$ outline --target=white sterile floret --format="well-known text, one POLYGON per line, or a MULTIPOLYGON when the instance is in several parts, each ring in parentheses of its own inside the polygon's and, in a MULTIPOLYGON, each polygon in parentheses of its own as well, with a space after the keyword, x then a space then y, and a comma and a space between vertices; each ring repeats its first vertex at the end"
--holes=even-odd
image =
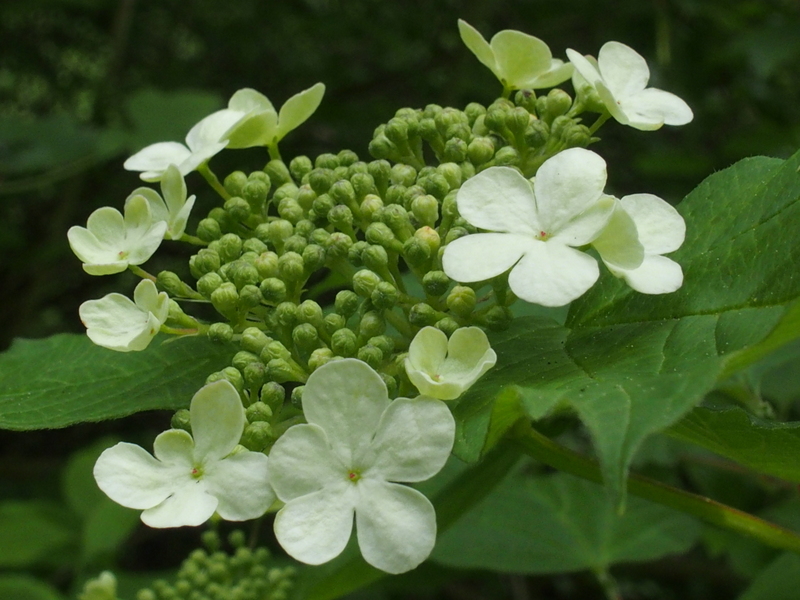
POLYGON ((454 240, 444 248, 443 269, 448 276, 459 282, 476 282, 490 279, 511 269, 508 278, 509 287, 520 299, 546 306, 562 306, 579 297, 593 285, 600 275, 596 259, 574 248, 588 244, 596 238, 611 216, 616 199, 603 194, 606 178, 606 163, 599 155, 585 149, 576 148, 563 151, 542 163, 533 184, 514 169, 506 167, 492 167, 471 178, 459 189, 456 200, 460 215, 475 227, 491 232, 471 234, 454 240))
POLYGON ((97 209, 88 218, 86 228, 74 226, 68 230, 68 238, 71 249, 83 263, 84 270, 91 275, 102 275, 118 273, 127 269, 129 265, 140 265, 147 261, 160 245, 168 224, 162 221, 153 222, 151 210, 146 199, 140 196, 127 202, 124 209, 124 216, 114 208, 104 207, 97 209))
POLYGON ((645 294, 661 294, 673 292, 681 287, 683 280, 682 269, 678 263, 661 255, 677 250, 684 241, 686 229, 684 220, 675 208, 657 196, 650 194, 634 194, 617 201, 614 212, 605 229, 592 244, 598 251, 603 261, 613 274, 624 279, 634 289, 645 294), (643 248, 644 258, 640 265, 632 266, 625 258, 628 249, 639 245, 643 248))
POLYGON ((243 116, 239 113, 224 109, 209 115, 193 126, 186 137, 186 145, 176 142, 160 142, 146 147, 130 157, 124 162, 123 167, 130 171, 140 171, 140 178, 145 181, 160 181, 171 164, 176 165, 181 175, 186 175, 195 170, 227 146, 229 142, 222 136, 243 116))
POLYGON ((238 119, 223 136, 229 141, 229 148, 244 148, 256 146, 274 146, 290 132, 308 119, 317 110, 325 91, 324 84, 318 83, 313 86, 289 98, 277 112, 268 98, 255 90, 246 88, 237 91, 231 98, 228 105, 228 110, 239 115, 238 119))
POLYGON ((196 199, 194 195, 187 198, 187 190, 183 176, 175 165, 171 164, 166 170, 160 183, 163 196, 150 188, 140 187, 133 191, 126 200, 126 204, 137 196, 143 196, 149 205, 154 222, 163 221, 167 223, 167 228, 164 235, 165 239, 176 240, 181 238, 185 231, 189 215, 196 199))
POLYGON ((137 445, 122 442, 103 452, 94 466, 94 476, 100 489, 118 504, 135 509, 144 509, 141 518, 146 525, 158 528, 201 525, 216 512, 225 520, 240 521, 256 518, 265 513, 275 499, 268 481, 268 459, 263 453, 244 450, 234 452, 245 425, 244 410, 237 391, 230 382, 222 380, 204 386, 194 396, 190 404, 191 435, 184 430, 172 429, 157 435, 154 444, 154 457, 137 445))
POLYGON ((457 398, 476 382, 480 377, 496 364, 497 358, 496 353, 491 348, 486 334, 477 327, 458 328, 449 339, 441 330, 433 327, 424 327, 419 331, 410 344, 408 355, 405 360, 405 369, 411 382, 421 394, 442 400, 452 400, 457 398))
POLYGON ((573 68, 571 64, 553 58, 550 50, 546 43, 538 38, 513 30, 504 30, 495 34, 489 43, 474 27, 459 19, 458 24, 461 37, 466 46, 471 50, 478 60, 492 71, 506 89, 536 89, 552 87, 570 78, 573 68))
MULTIPOLYGON (((614 41, 605 43, 600 51, 596 62, 588 59, 572 49, 567 49, 567 54, 576 71, 588 84, 594 88, 611 116, 623 125, 629 125, 640 130, 657 130, 663 125, 685 125, 693 119, 693 113, 687 104, 678 96, 659 89, 646 87, 650 77, 650 71, 644 58, 631 48, 624 44, 614 41)), ((579 89, 581 81, 574 86, 579 89)))
POLYGON ((146 348, 167 319, 169 311, 169 296, 164 292, 159 293, 154 283, 146 278, 138 284, 134 291, 134 301, 119 293, 108 294, 101 299, 84 302, 79 309, 80 318, 87 329, 87 336, 97 345, 120 352, 139 351, 146 348))
POLYGON ((311 374, 304 389, 302 403, 307 424, 292 426, 274 445, 270 454, 270 478, 277 496, 286 504, 277 514, 274 526, 278 541, 291 556, 303 562, 316 565, 329 561, 341 553, 352 534, 354 515, 359 546, 366 562, 388 573, 400 573, 415 568, 430 554, 436 539, 436 520, 433 506, 421 492, 394 482, 419 482, 432 477, 444 466, 454 443, 455 422, 447 406, 439 400, 424 397, 389 400, 386 387, 380 376, 365 363, 353 358, 326 363, 311 374))

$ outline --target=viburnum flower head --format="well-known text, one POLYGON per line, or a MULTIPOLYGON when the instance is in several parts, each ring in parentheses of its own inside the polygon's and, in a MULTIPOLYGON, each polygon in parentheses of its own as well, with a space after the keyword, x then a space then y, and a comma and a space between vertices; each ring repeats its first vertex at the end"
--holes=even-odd
POLYGON ((650 71, 644 58, 631 48, 624 44, 612 41, 602 45, 596 62, 571 49, 566 50, 570 62, 576 67, 575 86, 576 90, 587 84, 593 87, 607 110, 620 123, 641 130, 655 130, 664 125, 685 125, 693 119, 693 113, 687 104, 678 96, 659 89, 646 87, 650 77, 650 71))
POLYGON ((496 364, 497 356, 491 348, 486 334, 479 327, 466 327, 457 329, 448 340, 444 332, 434 327, 424 327, 419 331, 410 344, 408 355, 405 360, 405 369, 410 380, 421 394, 442 400, 452 400, 457 398, 473 385, 480 377, 496 364))
POLYGON ((675 208, 657 196, 650 194, 635 194, 624 197, 616 202, 614 212, 605 229, 592 244, 598 251, 603 261, 613 274, 624 279, 634 290, 648 294, 661 294, 673 292, 681 287, 683 280, 682 269, 678 263, 661 255, 677 250, 684 241, 686 229, 684 220, 675 208), (630 268, 631 261, 626 259, 627 252, 640 244, 644 252, 643 260, 638 267, 630 268))
POLYGON ((114 208, 102 207, 94 211, 88 218, 86 228, 74 226, 68 230, 68 238, 71 249, 82 260, 84 270, 91 275, 104 275, 118 273, 127 269, 129 265, 140 265, 147 261, 160 245, 168 226, 164 221, 153 221, 151 209, 146 199, 142 195, 128 199, 124 209, 124 216, 114 208))
POLYGON ((87 328, 87 336, 97 345, 120 352, 137 351, 145 349, 167 319, 169 311, 169 298, 165 292, 158 292, 155 284, 150 279, 144 279, 135 288, 133 301, 120 293, 112 293, 98 300, 90 300, 80 305, 79 314, 82 322, 87 328))
POLYGON ((460 19, 458 23, 460 35, 465 44, 481 62, 493 72, 507 90, 520 89, 536 89, 552 87, 570 78, 573 68, 571 64, 553 58, 549 47, 540 39, 515 30, 503 30, 494 35, 489 43, 474 27, 460 19))
POLYGON ((245 424, 244 410, 237 391, 229 381, 222 380, 204 386, 194 396, 190 404, 191 435, 184 430, 172 429, 157 435, 154 444, 154 457, 137 445, 122 442, 104 451, 95 463, 94 476, 100 489, 116 502, 132 509, 143 509, 141 519, 145 524, 157 528, 201 525, 216 512, 225 520, 242 521, 259 517, 269 508, 275 498, 268 481, 268 459, 263 453, 244 450, 235 451, 245 424))
POLYGON ((419 482, 434 476, 445 464, 454 443, 455 422, 447 406, 441 401, 428 397, 388 399, 386 386, 380 376, 365 363, 355 359, 344 359, 326 363, 311 374, 304 389, 302 404, 307 423, 291 427, 274 445, 270 454, 270 479, 278 498, 287 504, 277 514, 274 526, 277 539, 286 551, 297 560, 314 565, 329 561, 341 553, 351 536, 354 517, 359 546, 366 562, 388 573, 401 573, 414 568, 429 556, 435 542, 436 523, 433 505, 419 491, 394 482, 419 482))
MULTIPOLYGON (((600 275, 596 260, 577 248, 591 243, 606 225, 614 208, 615 199, 603 193, 606 180, 606 163, 598 154, 581 148, 573 148, 561 152, 543 163, 533 183, 522 176, 517 170, 507 167, 492 167, 467 180, 459 190, 456 198, 459 214, 473 226, 488 231, 459 237, 444 248, 443 269, 448 276, 459 282, 476 282, 490 279, 510 270, 508 281, 511 290, 521 299, 545 306, 562 306, 579 297, 593 285, 600 275)), ((633 269, 642 263, 643 251, 640 246, 637 253, 634 247, 624 265, 633 269)))
POLYGON ((152 188, 142 187, 135 189, 126 200, 126 204, 137 196, 142 196, 148 202, 154 222, 163 221, 167 223, 167 227, 164 237, 171 240, 178 240, 184 234, 189 215, 196 199, 194 195, 187 198, 187 190, 183 176, 180 171, 175 165, 171 163, 167 168, 160 182, 162 192, 161 196, 152 188))

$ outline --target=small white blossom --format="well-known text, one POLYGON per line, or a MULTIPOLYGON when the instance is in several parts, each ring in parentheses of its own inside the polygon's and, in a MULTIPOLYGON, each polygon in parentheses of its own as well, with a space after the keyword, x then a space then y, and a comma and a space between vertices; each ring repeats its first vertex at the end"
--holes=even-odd
POLYGON ((424 327, 419 331, 410 344, 408 356, 405 360, 405 367, 408 377, 421 394, 442 400, 452 400, 457 398, 476 382, 480 377, 496 364, 497 356, 490 346, 487 336, 479 327, 467 327, 457 329, 448 340, 443 331, 433 327, 424 327))
POLYGON ((270 454, 270 477, 277 496, 287 504, 277 514, 274 526, 278 541, 291 556, 305 563, 322 564, 341 554, 352 533, 354 515, 359 546, 366 562, 389 573, 401 573, 414 568, 429 556, 435 542, 436 523, 433 505, 420 492, 395 482, 419 482, 434 476, 445 464, 454 443, 455 422, 447 406, 439 400, 423 397, 390 401, 382 378, 366 364, 355 359, 345 359, 326 363, 312 373, 305 387, 302 402, 307 424, 293 426, 275 443, 270 454))
POLYGON ((194 195, 187 198, 187 190, 183 176, 175 165, 171 164, 166 170, 160 183, 163 197, 150 188, 142 187, 135 189, 126 200, 126 204, 137 196, 143 196, 149 205, 154 222, 163 221, 167 223, 167 227, 164 237, 171 240, 177 240, 184 234, 189 215, 196 199, 194 195))
POLYGON ((614 212, 605 229, 592 244, 598 251, 603 261, 613 274, 624 279, 634 289, 645 294, 661 294, 674 292, 682 286, 683 274, 679 264, 661 255, 677 250, 684 241, 686 228, 684 220, 674 207, 655 195, 649 194, 633 194, 616 201, 614 212), (643 261, 637 265, 633 257, 636 247, 642 247, 644 252, 643 261))
MULTIPOLYGON (((596 91, 607 110, 620 123, 641 130, 655 130, 664 125, 683 125, 693 120, 693 113, 687 104, 677 96, 659 89, 646 87, 650 77, 650 71, 644 58, 631 48, 624 44, 614 41, 605 43, 600 51, 596 62, 588 59, 572 49, 567 49, 567 54, 577 73, 596 91)), ((579 88, 582 82, 578 81, 575 87, 579 88)))
POLYGON ((510 288, 520 299, 546 306, 562 306, 579 297, 593 285, 599 276, 599 268, 594 258, 576 249, 593 241, 606 224, 613 210, 615 198, 603 194, 606 178, 606 162, 594 152, 574 147, 564 151, 542 163, 533 184, 516 170, 506 167, 492 167, 469 179, 459 190, 456 199, 460 215, 474 226, 493 233, 476 233, 459 238, 444 247, 443 268, 448 277, 460 282, 476 282, 490 279, 511 269, 508 278, 510 288))
POLYGON ((118 504, 135 509, 144 509, 141 518, 146 525, 158 528, 200 525, 216 512, 224 519, 234 521, 248 520, 261 516, 275 500, 268 481, 268 458, 262 453, 243 450, 234 453, 245 425, 244 410, 237 391, 228 381, 222 380, 204 386, 193 397, 190 407, 192 435, 183 430, 171 429, 157 436, 154 443, 154 457, 136 444, 120 443, 102 453, 94 466, 94 476, 100 489, 118 504))
POLYGON ((118 273, 127 269, 129 265, 140 265, 147 261, 160 245, 167 228, 167 223, 162 221, 153 222, 151 210, 146 199, 140 196, 132 198, 126 203, 124 216, 114 208, 102 207, 94 211, 88 218, 86 228, 75 226, 70 228, 67 235, 71 249, 83 263, 84 270, 91 275, 102 275, 118 273))
POLYGON ((98 300, 90 300, 80 305, 79 314, 82 322, 87 328, 87 336, 97 345, 120 352, 139 351, 147 347, 168 317, 169 309, 169 298, 165 292, 158 292, 154 283, 148 279, 144 279, 135 288, 133 301, 120 293, 112 293, 98 300))
POLYGON ((513 30, 504 30, 495 34, 489 43, 474 27, 459 19, 458 24, 461 37, 466 46, 470 49, 480 62, 491 70, 506 89, 536 89, 552 87, 570 78, 573 68, 571 64, 553 58, 550 50, 546 43, 538 38, 513 30))

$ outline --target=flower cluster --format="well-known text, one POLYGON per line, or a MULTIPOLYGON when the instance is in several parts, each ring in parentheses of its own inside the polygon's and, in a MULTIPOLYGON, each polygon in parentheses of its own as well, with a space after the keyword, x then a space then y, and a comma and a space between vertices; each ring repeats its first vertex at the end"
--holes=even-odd
POLYGON ((455 440, 455 423, 448 401, 456 401, 499 360, 485 332, 509 328, 517 299, 546 306, 563 306, 586 292, 601 276, 596 254, 611 272, 641 293, 658 294, 676 290, 682 284, 681 266, 663 255, 679 248, 686 233, 682 217, 668 203, 648 193, 617 198, 606 193, 606 161, 585 147, 598 141, 595 132, 610 118, 643 130, 690 121, 692 111, 674 95, 647 88, 648 68, 634 50, 613 42, 603 47, 597 61, 567 50, 569 62, 556 59, 543 41, 517 31, 502 31, 489 41, 462 20, 458 29, 467 47, 500 79, 504 94, 486 106, 404 108, 375 130, 366 162, 351 150, 283 161, 277 147, 284 136, 313 115, 325 90, 320 83, 290 98, 277 112, 268 98, 252 89, 237 90, 226 106, 192 127, 184 144, 164 142, 142 149, 124 164, 162 189, 138 188, 125 201, 124 216, 111 207, 94 211, 85 227, 72 227, 68 240, 89 274, 104 275, 129 270, 142 277, 132 301, 118 293, 84 303, 79 313, 93 342, 116 351, 143 351, 157 333, 204 336, 231 349, 231 366, 210 375, 187 409, 174 413, 173 428, 155 438, 154 455, 125 442, 106 450, 95 465, 95 477, 101 489, 120 504, 142 510, 142 521, 154 527, 199 525, 215 514, 227 520, 249 520, 275 509, 275 536, 289 555, 308 564, 324 563, 342 552, 354 529, 365 561, 386 572, 399 573, 416 567, 431 553, 437 532, 433 504, 410 485, 432 477, 444 466, 455 440), (265 147, 271 158, 262 171, 230 173, 220 182, 208 163, 222 149, 265 147), (193 243, 188 282, 169 270, 152 275, 142 267, 165 239, 193 243), (222 199, 193 229, 188 226, 194 204, 183 178, 196 169, 222 199), (537 97, 535 91, 573 78, 576 98, 559 88, 537 97), (585 111, 600 114, 590 128, 580 121, 585 111), (201 318, 185 313, 200 303, 209 305, 201 318))

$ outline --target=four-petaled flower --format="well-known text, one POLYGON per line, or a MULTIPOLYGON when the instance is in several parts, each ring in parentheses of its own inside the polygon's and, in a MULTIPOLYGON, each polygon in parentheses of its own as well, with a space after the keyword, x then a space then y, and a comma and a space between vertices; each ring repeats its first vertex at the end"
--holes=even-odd
POLYGON ((157 436, 154 443, 154 457, 136 444, 120 443, 104 451, 95 463, 94 476, 100 489, 116 502, 129 508, 144 509, 141 518, 146 525, 159 528, 200 525, 216 512, 224 519, 234 521, 248 520, 261 516, 274 501, 274 495, 268 481, 268 458, 262 453, 243 450, 234 453, 245 424, 244 410, 237 391, 230 382, 222 380, 204 386, 193 397, 190 407, 192 435, 183 430, 171 429, 157 436))
POLYGON ((286 504, 277 514, 274 526, 278 541, 292 557, 310 564, 322 564, 340 554, 351 536, 354 514, 359 545, 366 562, 389 573, 401 573, 414 568, 428 556, 435 544, 436 524, 433 506, 420 492, 395 482, 419 482, 434 476, 445 464, 454 442, 455 428, 454 420, 447 406, 439 400, 423 397, 390 401, 382 378, 366 364, 355 359, 343 359, 325 364, 312 373, 305 387, 302 402, 307 424, 293 426, 275 443, 270 454, 270 479, 277 495, 286 504))
POLYGON ((486 334, 477 327, 458 328, 449 339, 439 328, 425 327, 419 331, 410 344, 408 355, 405 360, 405 369, 410 380, 421 394, 442 400, 452 400, 459 397, 496 363, 497 355, 491 348, 486 334))
POLYGON ((661 255, 677 250, 684 241, 686 228, 684 220, 677 210, 660 198, 651 194, 634 194, 617 201, 614 212, 605 229, 592 244, 598 251, 603 261, 613 274, 624 279, 634 289, 645 294, 661 294, 674 292, 681 287, 683 280, 682 269, 678 263, 661 255), (636 246, 642 246, 645 256, 638 267, 626 266, 635 261, 626 258, 636 246))
POLYGON ((120 352, 139 351, 147 347, 162 325, 167 319, 169 311, 169 298, 165 292, 159 293, 154 283, 148 279, 144 279, 135 288, 133 301, 120 293, 112 293, 98 300, 91 300, 83 303, 79 308, 79 314, 82 322, 87 328, 87 336, 97 345, 120 352))
POLYGON ((187 198, 187 190, 183 175, 174 164, 170 164, 165 171, 160 183, 163 197, 151 188, 141 187, 134 190, 126 200, 126 204, 137 196, 143 196, 150 206, 153 222, 162 221, 167 222, 167 228, 164 237, 171 240, 178 240, 184 233, 188 218, 195 201, 194 195, 187 198))
POLYGON ((504 30, 495 34, 489 43, 474 27, 459 19, 458 24, 461 37, 466 46, 470 49, 480 62, 490 69, 506 89, 536 89, 552 87, 568 79, 572 74, 573 68, 571 64, 553 58, 550 50, 546 43, 538 38, 513 30, 504 30))
MULTIPOLYGON (((657 130, 663 125, 683 125, 693 120, 693 113, 687 104, 677 96, 659 89, 646 87, 650 77, 649 69, 644 58, 631 48, 624 44, 612 41, 603 45, 595 63, 570 48, 566 52, 576 71, 588 84, 594 88, 608 111, 620 123, 641 130, 657 130)), ((576 91, 580 88, 582 82, 576 77, 576 91)))
POLYGON ((88 218, 86 228, 74 226, 68 230, 68 238, 70 246, 78 258, 84 263, 83 267, 86 272, 93 275, 102 275, 118 273, 127 269, 129 265, 139 265, 147 261, 160 245, 168 226, 164 221, 153 221, 151 210, 145 197, 138 196, 129 199, 124 208, 124 216, 114 208, 102 207, 94 211, 88 218))
MULTIPOLYGON (((615 198, 603 194, 606 178, 606 162, 595 153, 584 149, 567 149, 544 162, 540 168, 533 184, 517 171, 507 167, 492 167, 471 178, 460 188, 456 199, 459 212, 471 225, 494 233, 476 233, 459 238, 446 246, 443 257, 443 269, 448 276, 459 282, 475 282, 490 279, 511 269, 508 278, 509 287, 520 299, 546 306, 562 306, 579 297, 593 285, 600 275, 596 260, 575 248, 588 244, 596 238, 612 214, 615 198)), ((643 252, 637 261, 626 263, 632 269, 642 262, 643 252)))

